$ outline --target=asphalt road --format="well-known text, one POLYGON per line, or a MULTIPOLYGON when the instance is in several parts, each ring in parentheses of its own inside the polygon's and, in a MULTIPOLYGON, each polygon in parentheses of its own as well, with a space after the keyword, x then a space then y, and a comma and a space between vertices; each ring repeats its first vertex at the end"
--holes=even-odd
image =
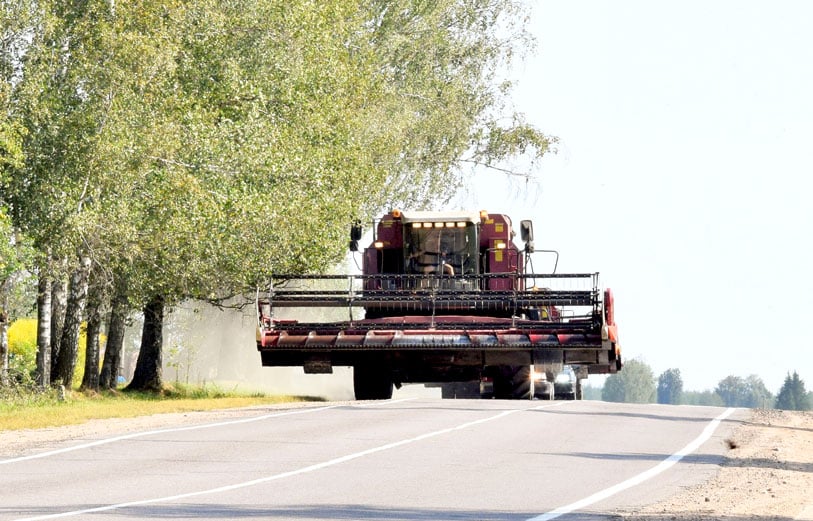
POLYGON ((718 408, 574 402, 415 399, 318 405, 292 409, 251 409, 239 418, 211 424, 172 428, 108 439, 73 440, 43 451, 0 460, 0 520, 39 519, 225 519, 493 520, 608 520, 616 508, 651 503, 712 474, 726 449, 723 442, 744 413, 718 408))

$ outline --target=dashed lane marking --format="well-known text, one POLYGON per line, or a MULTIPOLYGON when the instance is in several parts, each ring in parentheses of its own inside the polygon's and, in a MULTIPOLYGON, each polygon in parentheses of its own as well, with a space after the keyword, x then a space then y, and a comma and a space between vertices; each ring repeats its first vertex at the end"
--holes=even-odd
POLYGON ((214 488, 169 496, 132 501, 79 510, 69 511, 18 519, 14 521, 37 521, 75 516, 85 514, 102 512, 136 506, 176 501, 194 497, 227 492, 269 482, 283 479, 320 470, 360 458, 457 431, 500 419, 519 412, 543 409, 563 405, 561 403, 549 404, 528 408, 507 410, 491 416, 468 422, 449 428, 434 431, 413 437, 375 447, 290 471, 272 475, 252 480, 214 488))

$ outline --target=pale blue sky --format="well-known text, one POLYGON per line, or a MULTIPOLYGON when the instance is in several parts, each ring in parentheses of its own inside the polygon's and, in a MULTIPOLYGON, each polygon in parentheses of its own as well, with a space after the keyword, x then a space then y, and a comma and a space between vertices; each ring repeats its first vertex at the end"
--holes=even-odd
POLYGON ((479 182, 462 204, 535 220, 536 247, 558 249, 561 255, 559 272, 601 271, 603 284, 614 289, 624 356, 644 359, 657 374, 670 367, 680 367, 687 390, 711 389, 725 376, 759 374, 772 392, 778 392, 787 371, 798 370, 810 390, 813 386, 813 246, 809 229, 813 224, 813 207, 809 203, 813 157, 813 1, 589 1, 545 0, 535 2, 531 26, 539 47, 519 71, 515 102, 531 123, 560 138, 559 153, 542 161, 538 188, 500 178, 479 182))

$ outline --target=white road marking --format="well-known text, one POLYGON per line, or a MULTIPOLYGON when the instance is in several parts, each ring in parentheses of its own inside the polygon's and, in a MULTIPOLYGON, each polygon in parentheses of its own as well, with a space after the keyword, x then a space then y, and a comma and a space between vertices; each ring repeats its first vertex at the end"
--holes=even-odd
POLYGON ((708 424, 699 436, 682 449, 662 461, 656 466, 629 479, 575 502, 530 519, 527 521, 549 521, 570 513, 584 508, 611 497, 623 491, 640 484, 660 474, 673 466, 687 455, 695 451, 711 437, 721 422, 734 412, 736 408, 728 408, 708 424))
POLYGON ((211 428, 230 425, 260 421, 272 418, 291 415, 317 412, 339 407, 339 405, 334 405, 325 407, 307 408, 264 415, 255 417, 182 427, 153 430, 133 433, 102 439, 87 443, 40 453, 3 460, 0 460, 0 465, 48 457, 60 454, 130 439, 158 434, 187 431, 211 428))
POLYGON ((127 502, 85 509, 18 519, 13 521, 35 521, 60 518, 119 509, 136 506, 174 501, 194 497, 231 491, 316 471, 380 452, 392 449, 496 420, 518 412, 548 408, 561 405, 565 402, 554 403, 528 408, 507 410, 495 415, 461 424, 457 426, 439 430, 354 453, 290 471, 230 485, 175 495, 127 502))
MULTIPOLYGON (((145 431, 97 440, 92 442, 35 454, 8 459, 0 461, 0 465, 48 457, 55 455, 102 445, 124 440, 158 434, 196 430, 237 424, 255 422, 277 417, 315 412, 346 406, 342 404, 323 407, 305 408, 298 410, 269 414, 255 417, 182 427, 145 431)), ((373 404, 382 405, 388 405, 412 400, 416 398, 402 398, 404 399, 389 400, 381 402, 366 402, 362 404, 352 404, 356 407, 365 407, 373 404)))

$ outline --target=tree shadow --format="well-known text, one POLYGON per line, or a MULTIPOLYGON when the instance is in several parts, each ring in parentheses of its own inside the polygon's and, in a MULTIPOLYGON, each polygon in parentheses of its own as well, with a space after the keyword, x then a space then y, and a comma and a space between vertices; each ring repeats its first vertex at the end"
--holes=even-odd
MULTIPOLYGON (((468 520, 493 521, 525 521, 545 513, 537 512, 502 510, 485 511, 464 509, 406 508, 390 508, 353 504, 297 505, 266 506, 262 505, 245 506, 218 504, 147 505, 126 507, 100 514, 105 518, 170 519, 288 519, 292 520, 301 519, 331 520, 344 519, 364 521, 460 521, 468 520)), ((696 520, 700 513, 623 514, 594 512, 574 512, 557 517, 560 521, 669 521, 696 520)), ((714 516, 718 521, 794 521, 791 517, 773 516, 714 516)), ((52 515, 64 511, 64 507, 59 509, 34 509, 23 511, 0 508, 0 513, 9 513, 19 515, 52 515)), ((92 504, 81 508, 95 508, 92 504)))
MULTIPOLYGON (((767 458, 744 458, 728 457, 724 455, 704 454, 690 454, 683 457, 680 461, 684 463, 706 465, 716 465, 735 468, 762 468, 776 470, 784 470, 807 473, 813 473, 813 463, 784 461, 767 458)), ((650 461, 654 463, 664 461, 672 455, 665 454, 631 453, 597 453, 581 452, 559 453, 540 453, 540 454, 610 461, 650 461)))
MULTIPOLYGON (((631 418, 648 419, 662 421, 708 423, 713 418, 666 414, 660 414, 648 412, 595 411, 573 410, 566 410, 550 408, 548 409, 537 409, 529 411, 539 413, 557 415, 592 416, 601 417, 612 417, 631 418)), ((729 417, 723 420, 723 422, 740 424, 744 421, 729 417)))
MULTIPOLYGON (((462 509, 419 508, 391 508, 354 504, 292 505, 253 505, 249 506, 220 504, 151 504, 125 507, 95 514, 107 519, 116 518, 157 519, 301 519, 333 520, 337 519, 360 520, 402 520, 406 521, 439 520, 457 521, 470 520, 495 521, 501 520, 512 521, 523 521, 539 515, 539 512, 532 512, 512 510, 496 510, 489 511, 462 509)), ((67 511, 67 507, 34 508, 27 511, 16 510, 7 512, 19 515, 40 516, 54 515, 67 511)), ((70 510, 95 509, 100 505, 71 506, 70 510)), ((0 508, 0 513, 5 513, 8 509, 0 508)))

